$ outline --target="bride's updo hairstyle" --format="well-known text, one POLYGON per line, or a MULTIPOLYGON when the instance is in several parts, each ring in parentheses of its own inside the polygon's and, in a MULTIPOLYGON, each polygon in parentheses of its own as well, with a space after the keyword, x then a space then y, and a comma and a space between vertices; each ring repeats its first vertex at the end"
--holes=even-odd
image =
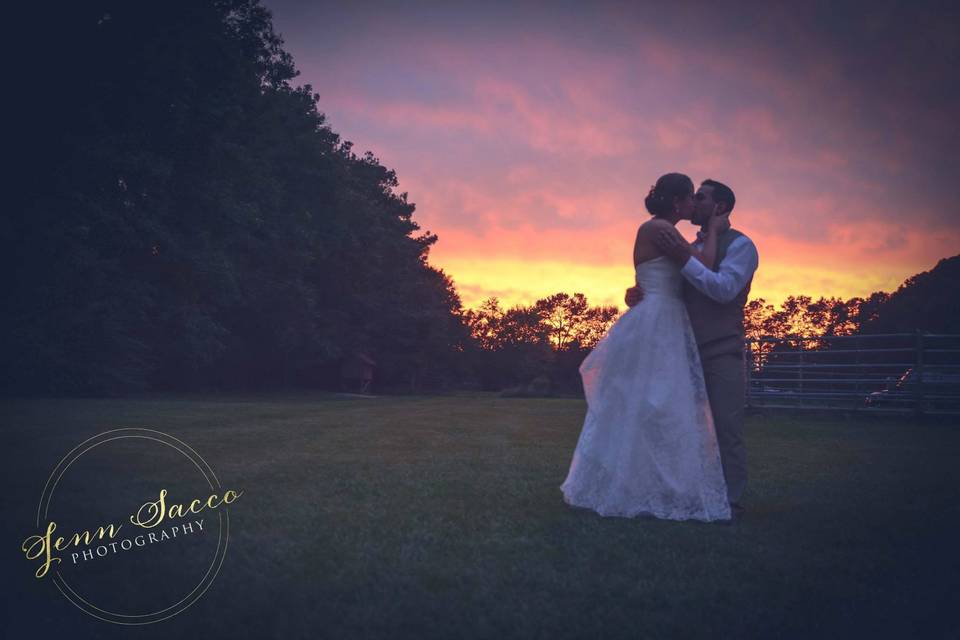
POLYGON ((645 198, 645 206, 650 214, 656 216, 666 216, 674 211, 674 197, 682 198, 693 193, 694 187, 691 179, 683 173, 669 173, 660 177, 645 198))

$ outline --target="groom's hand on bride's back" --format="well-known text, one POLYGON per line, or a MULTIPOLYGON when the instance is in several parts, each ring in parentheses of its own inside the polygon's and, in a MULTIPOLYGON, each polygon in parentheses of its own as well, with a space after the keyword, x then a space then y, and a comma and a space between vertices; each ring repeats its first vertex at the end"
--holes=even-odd
POLYGON ((629 308, 630 307, 634 306, 640 302, 643 299, 644 293, 642 288, 638 286, 634 286, 626 289, 625 302, 629 308))

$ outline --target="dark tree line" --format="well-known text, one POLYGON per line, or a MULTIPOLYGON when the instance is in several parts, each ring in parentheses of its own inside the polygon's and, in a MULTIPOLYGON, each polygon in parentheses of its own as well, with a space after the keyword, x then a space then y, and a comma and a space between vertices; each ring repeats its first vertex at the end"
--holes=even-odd
MULTIPOLYGON (((470 359, 484 389, 499 389, 513 385, 522 393, 526 383, 539 377, 548 381, 544 386, 560 392, 577 393, 582 392, 578 372, 580 363, 619 315, 616 307, 590 307, 582 294, 570 295, 559 293, 527 306, 519 305, 507 310, 501 309, 496 298, 488 299, 475 310, 469 310, 464 314, 478 349, 470 359)), ((960 256, 941 260, 933 270, 912 276, 895 293, 876 292, 866 297, 813 299, 809 296, 789 296, 778 308, 761 298, 751 300, 746 307, 744 323, 746 337, 754 339, 800 337, 817 339, 803 341, 803 349, 853 350, 862 344, 829 339, 840 336, 925 332, 960 334, 960 256)), ((801 348, 801 340, 778 342, 762 342, 752 345, 753 366, 760 367, 773 357, 779 363, 795 363, 795 351, 801 348)), ((908 337, 869 342, 870 347, 900 347, 914 342, 908 337)), ((856 355, 851 351, 849 362, 888 361, 889 354, 856 355)), ((838 364, 849 364, 845 359, 834 354, 824 362, 838 364)))
POLYGON ((745 311, 745 329, 747 337, 755 338, 766 337, 781 338, 792 335, 810 337, 921 332, 960 334, 960 255, 940 260, 932 270, 911 276, 894 293, 876 292, 865 298, 855 297, 846 300, 822 297, 816 300, 808 296, 790 296, 777 308, 760 298, 749 301, 745 311))
POLYGON ((889 333, 908 332, 917 330, 930 333, 960 334, 960 255, 942 259, 932 270, 911 276, 879 306, 875 316, 865 323, 862 329, 864 333, 889 333))
POLYGON ((530 382, 537 380, 536 393, 582 393, 578 369, 581 362, 619 316, 617 306, 590 306, 582 293, 557 293, 527 305, 516 305, 508 309, 502 309, 497 298, 488 298, 476 309, 467 310, 464 316, 475 342, 469 358, 471 368, 483 389, 494 390, 515 386, 522 392, 530 382))
POLYGON ((116 393, 144 389, 240 389, 335 383, 338 359, 355 350, 374 356, 380 382, 401 384, 428 369, 455 370, 468 335, 452 280, 425 260, 437 235, 419 232, 407 194, 396 194, 397 176, 369 152, 360 157, 327 125, 312 86, 291 84, 298 71, 272 28, 270 14, 254 0, 221 0, 204 2, 129 3, 104 1, 68 3, 24 17, 22 26, 41 25, 26 43, 29 63, 22 85, 25 103, 15 147, 15 184, 0 226, 7 305, 1 326, 3 388, 14 393, 116 393))

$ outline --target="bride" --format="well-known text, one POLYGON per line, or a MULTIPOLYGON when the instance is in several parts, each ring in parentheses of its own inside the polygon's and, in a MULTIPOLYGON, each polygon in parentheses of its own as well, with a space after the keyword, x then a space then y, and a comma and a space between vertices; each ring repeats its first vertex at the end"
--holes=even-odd
MULTIPOLYGON (((678 267, 658 250, 653 240, 659 229, 670 228, 682 219, 691 219, 694 185, 688 176, 670 172, 659 179, 644 201, 653 217, 638 228, 634 249, 636 281, 645 292, 644 303, 628 308, 579 366, 588 407, 566 480, 560 487, 566 504, 591 509, 604 516, 631 517, 645 515, 674 520, 731 520, 731 515, 719 451, 696 343, 682 295, 682 277, 678 267)), ((711 218, 702 251, 693 255, 711 269, 716 253, 717 236, 729 223, 726 215, 711 218)))

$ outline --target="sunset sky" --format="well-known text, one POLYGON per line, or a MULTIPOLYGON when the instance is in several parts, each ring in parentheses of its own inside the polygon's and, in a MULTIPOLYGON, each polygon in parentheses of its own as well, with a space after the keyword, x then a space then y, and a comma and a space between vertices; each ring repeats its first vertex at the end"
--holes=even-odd
MULTIPOLYGON (((407 192, 422 230, 439 234, 429 259, 453 278, 466 307, 496 295, 506 307, 557 292, 584 292, 591 303, 623 305, 623 290, 633 282, 632 247, 637 226, 649 218, 642 200, 659 175, 673 171, 727 182, 738 195, 731 223, 754 239, 761 258, 751 295, 779 303, 789 293, 847 297, 896 288, 907 276, 932 268, 940 258, 960 253, 958 191, 960 21, 955 3, 793 3, 778 8, 771 3, 680 3, 664 3, 482 2, 299 2, 265 0, 301 74, 294 82, 312 84, 329 125, 361 155, 368 150, 398 175, 399 193, 407 192)), ((682 222, 678 228, 690 239, 696 230, 682 222)))

